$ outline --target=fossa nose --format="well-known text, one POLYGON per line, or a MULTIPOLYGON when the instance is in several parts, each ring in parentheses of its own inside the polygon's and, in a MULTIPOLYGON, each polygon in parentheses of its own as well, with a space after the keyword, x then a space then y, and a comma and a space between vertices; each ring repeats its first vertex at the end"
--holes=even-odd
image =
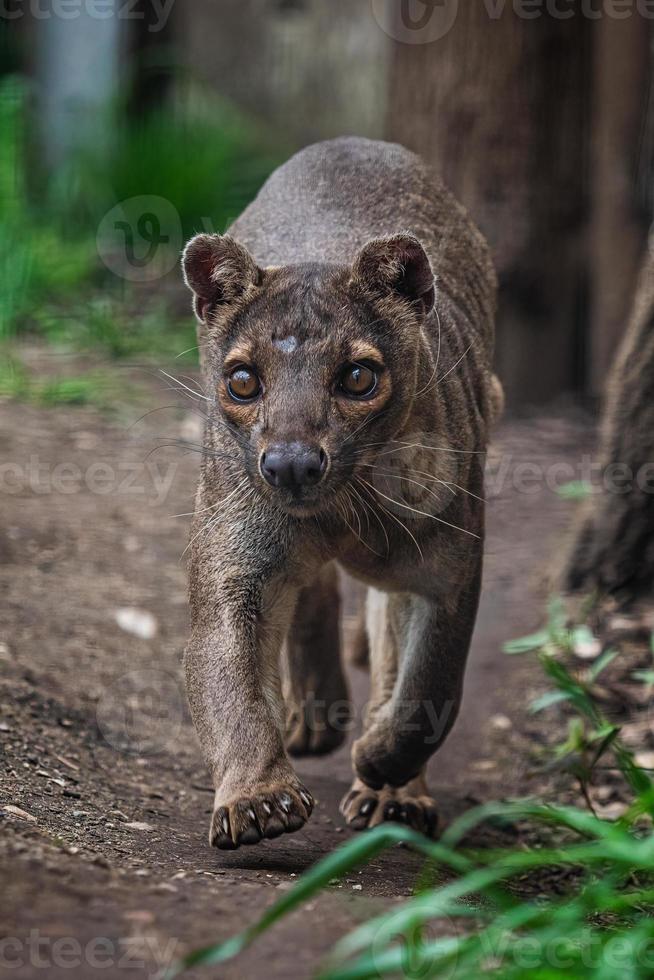
POLYGON ((271 445, 260 457, 260 471, 265 480, 273 487, 293 490, 318 484, 322 479, 327 468, 327 455, 322 448, 298 442, 271 445))

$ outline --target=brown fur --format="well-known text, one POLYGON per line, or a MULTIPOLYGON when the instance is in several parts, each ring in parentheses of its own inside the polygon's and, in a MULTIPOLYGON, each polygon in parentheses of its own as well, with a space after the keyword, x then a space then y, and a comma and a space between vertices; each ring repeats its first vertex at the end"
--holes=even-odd
POLYGON ((457 714, 480 585, 483 535, 483 463, 489 426, 499 406, 501 390, 491 371, 495 283, 486 245, 463 211, 419 159, 399 146, 346 138, 307 148, 277 171, 226 236, 199 236, 188 244, 183 263, 200 323, 207 402, 205 448, 193 536, 190 582, 192 632, 185 659, 190 707, 217 791, 210 841, 225 848, 297 829, 311 815, 312 799, 293 771, 288 753, 323 752, 340 743, 347 718, 346 688, 339 659, 338 602, 334 561, 371 587, 368 615, 372 697, 364 732, 353 747, 356 781, 342 808, 353 827, 389 818, 434 831, 434 805, 424 788, 424 764, 446 736, 457 714), (322 481, 293 494, 262 479, 261 454, 278 443, 319 445, 328 463, 322 481), (364 356, 377 366, 379 385, 369 400, 345 398, 337 382, 343 365, 364 356), (241 362, 253 368, 261 379, 262 393, 254 402, 235 403, 227 390, 229 370, 241 362), (280 657, 285 651, 284 704, 280 657))

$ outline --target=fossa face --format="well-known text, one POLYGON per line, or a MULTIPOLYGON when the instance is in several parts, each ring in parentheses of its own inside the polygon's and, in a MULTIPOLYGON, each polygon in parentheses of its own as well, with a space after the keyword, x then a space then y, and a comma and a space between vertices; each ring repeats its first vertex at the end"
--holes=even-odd
POLYGON ((235 451, 255 489, 295 516, 312 516, 337 505, 358 480, 370 479, 369 469, 379 451, 405 420, 416 392, 419 325, 433 303, 433 275, 420 244, 407 236, 397 236, 396 250, 403 250, 396 264, 389 262, 389 240, 375 240, 364 247, 352 266, 312 264, 260 269, 242 246, 219 236, 200 236, 188 245, 184 261, 187 280, 194 292, 196 312, 206 327, 206 359, 210 404, 217 421, 233 438, 235 451), (421 276, 414 274, 410 260, 420 263, 421 276))

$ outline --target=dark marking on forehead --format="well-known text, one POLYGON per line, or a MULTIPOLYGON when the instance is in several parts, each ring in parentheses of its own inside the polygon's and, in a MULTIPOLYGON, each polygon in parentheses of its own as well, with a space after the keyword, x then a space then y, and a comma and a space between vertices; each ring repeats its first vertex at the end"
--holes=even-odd
POLYGON ((271 339, 273 346, 283 354, 292 354, 309 341, 331 335, 335 319, 339 312, 339 305, 334 300, 329 274, 325 267, 315 266, 301 266, 291 268, 276 276, 269 289, 267 299, 268 315, 273 321, 271 339))
POLYGON ((234 323, 226 341, 233 343, 241 335, 246 335, 256 344, 268 338, 272 348, 287 356, 296 356, 307 343, 337 339, 343 316, 343 297, 334 290, 334 271, 337 267, 326 264, 307 264, 278 267, 266 273, 262 287, 234 323))
POLYGON ((284 353, 293 353, 299 346, 297 338, 294 336, 287 336, 289 337, 278 339, 273 339, 273 346, 284 353))

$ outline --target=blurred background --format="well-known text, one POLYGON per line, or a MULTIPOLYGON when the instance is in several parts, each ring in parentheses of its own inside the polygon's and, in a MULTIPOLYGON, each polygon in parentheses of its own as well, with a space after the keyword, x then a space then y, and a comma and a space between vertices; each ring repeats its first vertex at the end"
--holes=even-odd
MULTIPOLYGON (((0 54, 0 334, 6 346, 0 386, 5 393, 43 394, 8 341, 21 335, 67 346, 100 348, 112 357, 178 352, 193 345, 193 328, 176 261, 184 239, 199 230, 221 231, 251 198, 272 168, 300 146, 338 134, 352 133, 400 141, 433 162, 491 241, 501 281, 497 363, 512 408, 545 402, 565 392, 591 399, 600 393, 632 299, 652 217, 654 138, 652 83, 654 7, 645 0, 565 0, 522 3, 440 0, 43 0, 2 0, 0 54)), ((92 396, 79 378, 53 393, 66 401, 92 396)))

